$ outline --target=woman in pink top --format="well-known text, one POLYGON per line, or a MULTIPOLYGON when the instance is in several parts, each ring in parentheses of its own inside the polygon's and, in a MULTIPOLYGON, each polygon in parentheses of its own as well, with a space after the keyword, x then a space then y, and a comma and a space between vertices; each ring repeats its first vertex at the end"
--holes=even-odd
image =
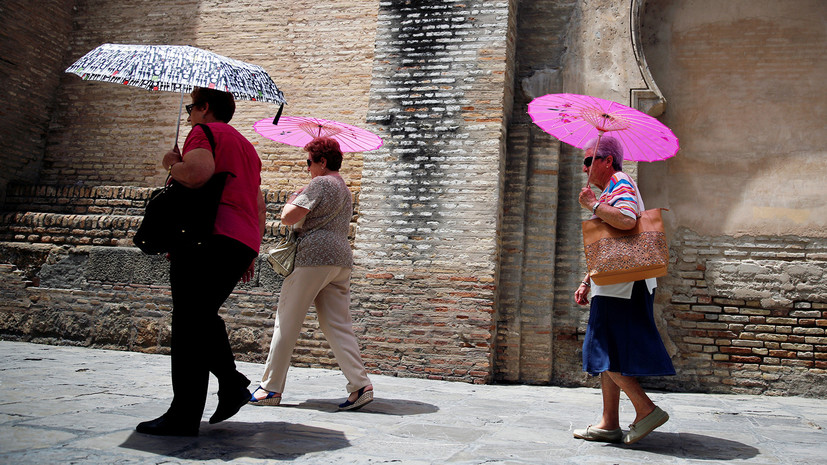
POLYGON ((205 88, 195 88, 191 95, 193 104, 187 105, 188 121, 194 126, 184 144, 183 155, 177 146, 165 154, 162 163, 173 179, 190 188, 196 188, 205 184, 214 174, 228 172, 211 238, 204 244, 175 250, 170 255, 170 279, 173 302, 171 349, 171 370, 173 390, 173 400, 167 412, 157 419, 141 423, 136 428, 139 432, 158 435, 197 436, 205 404, 210 372, 215 375, 219 383, 217 408, 209 423, 217 423, 234 415, 250 398, 248 379, 236 369, 224 322, 217 312, 240 280, 248 280, 252 275, 264 228, 265 203, 260 187, 261 162, 252 144, 228 123, 236 110, 232 94, 205 88), (215 143, 214 151, 207 135, 199 123, 207 125, 215 143))

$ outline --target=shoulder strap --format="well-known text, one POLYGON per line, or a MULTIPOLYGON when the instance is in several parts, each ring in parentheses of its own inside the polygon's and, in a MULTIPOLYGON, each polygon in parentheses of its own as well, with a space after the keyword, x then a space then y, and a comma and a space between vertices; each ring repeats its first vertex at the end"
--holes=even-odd
POLYGON ((209 126, 203 123, 198 123, 197 126, 201 127, 201 128, 208 140, 211 146, 213 156, 215 159, 215 148, 216 146, 214 136, 209 126))

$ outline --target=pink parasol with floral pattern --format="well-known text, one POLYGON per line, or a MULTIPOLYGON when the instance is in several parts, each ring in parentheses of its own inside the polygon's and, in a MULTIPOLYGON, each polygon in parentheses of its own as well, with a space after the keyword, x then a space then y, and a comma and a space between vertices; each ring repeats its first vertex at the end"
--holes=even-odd
POLYGON ((622 144, 624 152, 624 160, 652 162, 666 159, 675 155, 679 149, 678 139, 669 128, 653 117, 634 109, 616 102, 584 95, 562 93, 545 95, 532 100, 528 105, 528 112, 534 123, 546 132, 564 142, 581 149, 592 139, 601 137, 608 132, 622 144))
POLYGON ((294 146, 303 147, 315 138, 322 137, 328 137, 336 140, 339 144, 342 152, 359 152, 375 150, 383 146, 383 139, 369 131, 358 127, 335 121, 309 117, 287 116, 281 116, 278 120, 278 124, 273 124, 273 118, 267 118, 257 121, 254 125, 254 130, 261 135, 274 141, 294 146))

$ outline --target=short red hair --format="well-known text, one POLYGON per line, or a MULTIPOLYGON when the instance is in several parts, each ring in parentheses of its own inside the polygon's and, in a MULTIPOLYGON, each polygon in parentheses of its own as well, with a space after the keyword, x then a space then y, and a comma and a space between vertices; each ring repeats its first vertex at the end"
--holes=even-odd
POLYGON ((319 162, 323 157, 327 162, 326 168, 332 171, 339 171, 343 159, 343 155, 338 142, 334 139, 326 137, 313 138, 315 139, 305 145, 304 150, 308 152, 314 162, 319 162))

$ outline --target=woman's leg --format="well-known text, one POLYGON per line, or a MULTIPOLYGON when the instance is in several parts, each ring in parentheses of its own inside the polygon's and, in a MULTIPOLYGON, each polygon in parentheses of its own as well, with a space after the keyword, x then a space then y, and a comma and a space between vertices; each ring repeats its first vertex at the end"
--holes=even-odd
POLYGON ((338 272, 330 283, 320 291, 315 300, 315 304, 320 325, 323 332, 348 383, 346 388, 349 393, 354 393, 360 389, 371 384, 362 360, 357 340, 352 327, 352 321, 349 309, 350 303, 350 282, 351 268, 338 268, 338 272))
POLYGON ((606 430, 614 430, 620 428, 619 417, 619 402, 621 389, 612 379, 608 372, 604 372, 600 374, 603 405, 603 412, 601 422, 594 427, 606 430))
POLYGON ((298 339, 304 319, 311 304, 320 290, 330 282, 330 269, 336 267, 298 267, 284 280, 279 298, 275 319, 274 332, 260 386, 268 391, 282 393, 284 388, 293 350, 298 339))
POLYGON ((655 405, 641 387, 636 378, 622 375, 616 372, 606 372, 602 375, 607 375, 629 398, 635 408, 636 416, 633 423, 637 423, 655 410, 655 405))
POLYGON ((232 239, 216 236, 203 248, 178 252, 171 257, 170 274, 173 302, 171 350, 172 378, 174 397, 168 415, 190 422, 199 423, 206 399, 210 371, 219 379, 219 393, 244 389, 249 382, 236 368, 223 319, 218 315, 218 311, 255 255, 253 250, 232 239))

